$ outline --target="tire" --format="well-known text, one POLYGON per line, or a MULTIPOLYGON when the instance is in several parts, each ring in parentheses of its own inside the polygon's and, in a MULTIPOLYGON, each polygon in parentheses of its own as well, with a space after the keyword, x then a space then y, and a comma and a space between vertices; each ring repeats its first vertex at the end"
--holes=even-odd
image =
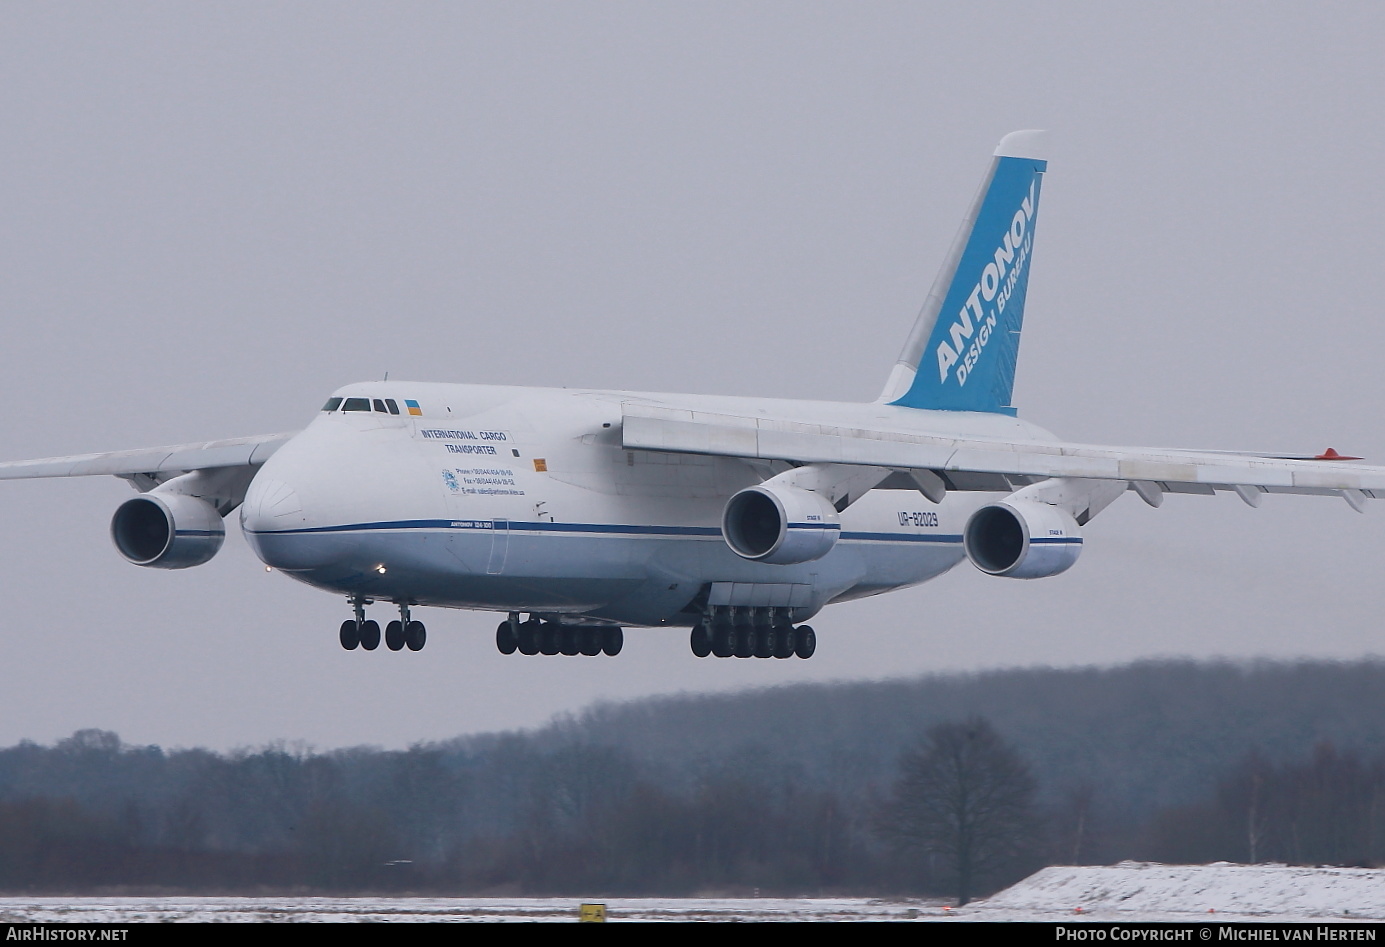
POLYGON ((727 622, 720 620, 713 623, 711 630, 711 649, 713 654, 720 658, 731 657, 734 653, 734 628, 727 622))
POLYGON ((352 619, 343 622, 340 628, 339 635, 339 640, 342 647, 346 650, 354 650, 358 648, 360 644, 360 637, 356 622, 352 619))
POLYGON ((580 653, 585 656, 596 656, 601 654, 602 637, 601 633, 602 629, 593 627, 583 627, 578 630, 578 640, 580 653))
POLYGON ((540 649, 539 632, 541 623, 535 619, 531 619, 520 624, 517 633, 517 647, 521 654, 528 655, 537 655, 540 649))
POLYGON ((775 632, 771 625, 758 625, 753 627, 753 653, 756 658, 768 658, 772 656, 775 643, 775 632))
POLYGON ((549 656, 557 655, 561 651, 560 626, 551 622, 543 622, 538 632, 539 650, 542 654, 549 656))
POLYGON ((816 648, 816 638, 814 630, 809 625, 799 625, 795 631, 795 653, 799 658, 804 659, 812 657, 816 648))
POLYGON ((754 626, 737 625, 733 629, 734 655, 739 658, 749 658, 754 654, 755 644, 755 631, 754 626))
POLYGON ((580 652, 580 645, 578 627, 559 624, 558 629, 559 652, 566 656, 577 656, 580 652))
POLYGON ((773 657, 777 659, 786 659, 794 656, 795 636, 793 626, 782 622, 773 626, 774 642, 773 657))
POLYGON ((498 625, 496 631, 496 645, 499 652, 506 655, 512 654, 518 649, 518 636, 511 622, 507 619, 498 625))
POLYGON ((404 630, 404 639, 408 649, 414 652, 420 651, 425 647, 427 639, 426 627, 421 621, 409 621, 404 630))
POLYGON ((385 629, 384 640, 387 648, 392 651, 400 651, 405 646, 405 630, 402 622, 395 620, 389 622, 385 629))
POLYGON ((693 654, 699 658, 704 658, 711 654, 712 648, 711 636, 709 633, 705 622, 700 622, 692 628, 690 635, 690 646, 693 654))
POLYGON ((360 645, 364 650, 371 651, 378 649, 381 639, 381 633, 379 623, 373 620, 367 620, 360 625, 360 645))
POLYGON ((618 627, 602 629, 602 651, 608 656, 614 657, 619 654, 623 647, 623 629, 618 627))

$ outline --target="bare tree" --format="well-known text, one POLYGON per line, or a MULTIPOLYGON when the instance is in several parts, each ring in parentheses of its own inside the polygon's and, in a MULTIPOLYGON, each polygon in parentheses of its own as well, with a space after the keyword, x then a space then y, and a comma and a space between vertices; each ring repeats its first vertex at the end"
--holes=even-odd
POLYGON ((1021 861, 1035 837, 1034 795, 1036 786, 1027 764, 1012 750, 985 719, 974 717, 963 722, 946 723, 930 728, 918 746, 902 754, 893 798, 885 810, 881 830, 900 843, 942 860, 950 868, 959 906, 970 901, 978 881, 1021 861))

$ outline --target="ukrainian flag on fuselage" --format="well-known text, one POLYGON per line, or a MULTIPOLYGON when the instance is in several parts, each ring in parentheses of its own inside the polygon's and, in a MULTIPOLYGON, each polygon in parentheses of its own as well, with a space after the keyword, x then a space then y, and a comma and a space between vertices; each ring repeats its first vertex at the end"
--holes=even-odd
POLYGON ((414 400, 405 399, 405 403, 409 416, 422 416, 423 413, 418 402, 414 400))
POLYGON ((917 408, 1014 414, 1012 395, 1042 178, 1047 162, 1036 158, 997 156, 968 217, 974 221, 923 350, 919 353, 911 386, 894 404, 917 408))

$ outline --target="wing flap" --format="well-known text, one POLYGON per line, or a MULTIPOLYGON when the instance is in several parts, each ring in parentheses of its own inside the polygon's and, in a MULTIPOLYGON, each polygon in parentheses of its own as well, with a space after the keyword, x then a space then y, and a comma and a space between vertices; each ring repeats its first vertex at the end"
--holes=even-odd
POLYGON ((1098 479, 1155 482, 1171 492, 1209 492, 1241 486, 1265 488, 1273 492, 1341 495, 1344 490, 1357 490, 1367 496, 1385 495, 1385 467, 1345 465, 1340 461, 1299 460, 1228 453, 1073 444, 1058 442, 1022 442, 942 436, 907 431, 849 428, 768 417, 738 417, 625 402, 621 439, 626 449, 683 452, 798 463, 828 463, 1021 477, 1098 479))

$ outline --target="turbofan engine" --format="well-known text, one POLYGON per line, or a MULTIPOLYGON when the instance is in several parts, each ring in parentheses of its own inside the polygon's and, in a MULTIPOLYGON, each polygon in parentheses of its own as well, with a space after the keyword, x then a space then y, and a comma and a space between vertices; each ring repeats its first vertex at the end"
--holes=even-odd
POLYGON ((822 558, 833 546, 841 533, 838 513, 827 499, 818 493, 793 487, 760 485, 741 490, 730 498, 723 512, 722 529, 724 540, 736 554, 746 559, 773 564, 792 564, 822 558))
POLYGON ((201 498, 173 493, 162 493, 157 490, 128 500, 117 509, 111 523, 111 537, 121 555, 133 564, 155 568, 176 569, 200 565, 210 560, 222 546, 225 536, 223 519, 214 506, 201 498))
POLYGON ((1025 500, 1005 500, 980 508, 969 518, 963 533, 964 548, 968 557, 977 568, 991 575, 1027 579, 1056 575, 1070 568, 1080 556, 1082 541, 1078 524, 1069 513, 1053 505, 1025 500))

